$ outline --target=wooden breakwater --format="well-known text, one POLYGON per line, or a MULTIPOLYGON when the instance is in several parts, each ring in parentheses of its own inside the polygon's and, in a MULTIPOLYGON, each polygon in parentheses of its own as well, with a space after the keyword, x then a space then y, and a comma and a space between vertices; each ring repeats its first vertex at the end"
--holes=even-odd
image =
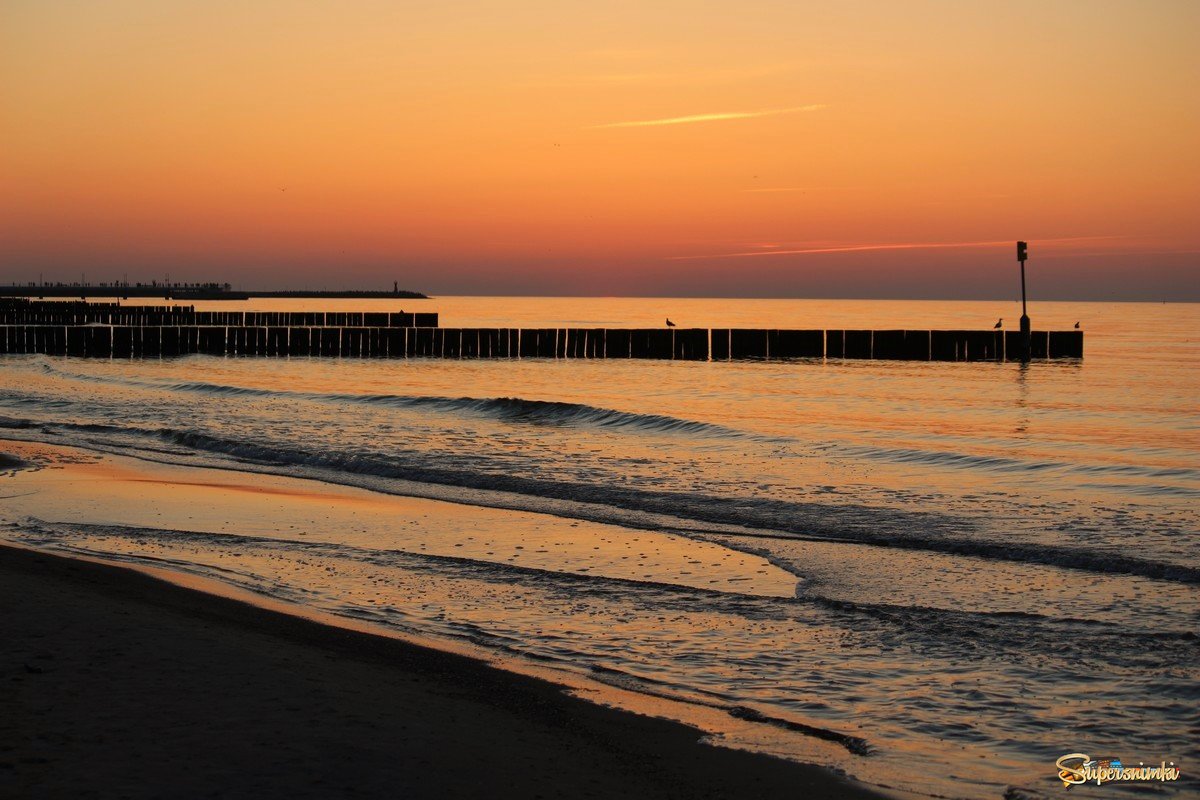
MULTIPOLYGON (((443 328, 420 326, 223 324, 181 324, 143 325, 88 323, 84 324, 0 324, 0 354, 29 353, 109 358, 156 357, 201 354, 236 356, 304 356, 406 358, 533 358, 654 359, 704 361, 804 359, 874 359, 928 361, 991 361, 1018 360, 1021 335, 1016 331, 715 329, 443 328)), ((1031 336, 1031 358, 1082 358, 1082 331, 1034 331, 1031 336)))
POLYGON ((375 328, 438 327, 438 313, 386 312, 306 312, 196 311, 194 306, 149 306, 86 302, 44 302, 5 298, 0 300, 0 325, 68 326, 101 325, 143 327, 370 327, 375 328))

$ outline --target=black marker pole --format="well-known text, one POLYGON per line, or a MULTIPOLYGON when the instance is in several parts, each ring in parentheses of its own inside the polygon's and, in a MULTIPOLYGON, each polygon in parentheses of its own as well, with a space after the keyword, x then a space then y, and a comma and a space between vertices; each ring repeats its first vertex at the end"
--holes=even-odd
POLYGON ((1025 268, 1025 262, 1027 258, 1027 243, 1023 241, 1017 241, 1017 258, 1020 264, 1021 276, 1022 306, 1022 315, 1020 319, 1020 356, 1022 362, 1029 362, 1030 356, 1031 322, 1027 312, 1025 268))

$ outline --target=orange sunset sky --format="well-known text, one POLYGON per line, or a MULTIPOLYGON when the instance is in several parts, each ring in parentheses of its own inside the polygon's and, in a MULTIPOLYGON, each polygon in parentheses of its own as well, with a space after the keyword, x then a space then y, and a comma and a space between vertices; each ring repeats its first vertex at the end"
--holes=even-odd
POLYGON ((1155 1, 863 2, 653 2, 309 1, 7 0, 0 4, 0 281, 150 279, 229 281, 242 288, 411 288, 436 293, 1010 298, 1016 289, 1012 240, 1029 239, 1031 275, 1040 296, 1070 299, 1200 299, 1200 3, 1155 1))

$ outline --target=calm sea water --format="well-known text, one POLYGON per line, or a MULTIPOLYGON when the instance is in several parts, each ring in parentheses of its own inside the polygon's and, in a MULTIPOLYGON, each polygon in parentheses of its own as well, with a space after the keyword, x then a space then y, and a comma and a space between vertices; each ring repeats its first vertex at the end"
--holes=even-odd
MULTIPOLYGON (((1085 359, 1031 364, 806 361, 745 363, 556 360, 264 360, 197 356, 174 360, 119 361, 17 356, 0 361, 0 433, 169 461, 303 476, 375 489, 672 533, 765 557, 797 578, 796 597, 762 596, 727 587, 695 588, 656 574, 650 558, 642 582, 594 577, 579 569, 522 568, 510 553, 448 560, 403 551, 383 533, 324 530, 302 542, 111 529, 87 535, 89 551, 164 556, 204 572, 214 552, 238 552, 243 569, 211 575, 328 610, 417 632, 456 637, 630 687, 829 733, 848 753, 841 765, 869 780, 942 795, 997 798, 1013 787, 1055 796, 1054 759, 1069 752, 1184 765, 1185 782, 1161 791, 1188 794, 1200 759, 1200 538, 1200 305, 1045 303, 1031 308, 1036 328, 1085 328, 1085 359), (388 603, 363 599, 366 584, 387 587, 388 603)), ((425 301, 263 301, 197 305, 223 309, 438 310, 444 326, 655 326, 668 316, 683 327, 987 328, 1000 316, 1015 327, 1020 307, 1011 303, 517 298, 447 298, 425 301)), ((42 529, 29 542, 70 549, 73 531, 42 529)))

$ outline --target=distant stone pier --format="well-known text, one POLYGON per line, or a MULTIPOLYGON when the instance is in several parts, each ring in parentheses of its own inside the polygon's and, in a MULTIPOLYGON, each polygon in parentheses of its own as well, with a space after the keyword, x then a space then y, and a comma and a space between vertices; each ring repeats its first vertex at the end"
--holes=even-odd
MULTIPOLYGON (((818 330, 697 328, 440 328, 437 313, 379 312, 198 312, 190 307, 153 307, 82 303, 41 303, 18 300, 0 300, 0 355, 25 353, 107 358, 167 357, 184 355, 409 358, 470 358, 649 359, 702 361, 813 359, 865 359, 925 361, 990 361, 1019 360, 1019 332, 994 330, 818 330)), ((1032 359, 1082 358, 1083 331, 1033 331, 1030 350, 1032 359)))

